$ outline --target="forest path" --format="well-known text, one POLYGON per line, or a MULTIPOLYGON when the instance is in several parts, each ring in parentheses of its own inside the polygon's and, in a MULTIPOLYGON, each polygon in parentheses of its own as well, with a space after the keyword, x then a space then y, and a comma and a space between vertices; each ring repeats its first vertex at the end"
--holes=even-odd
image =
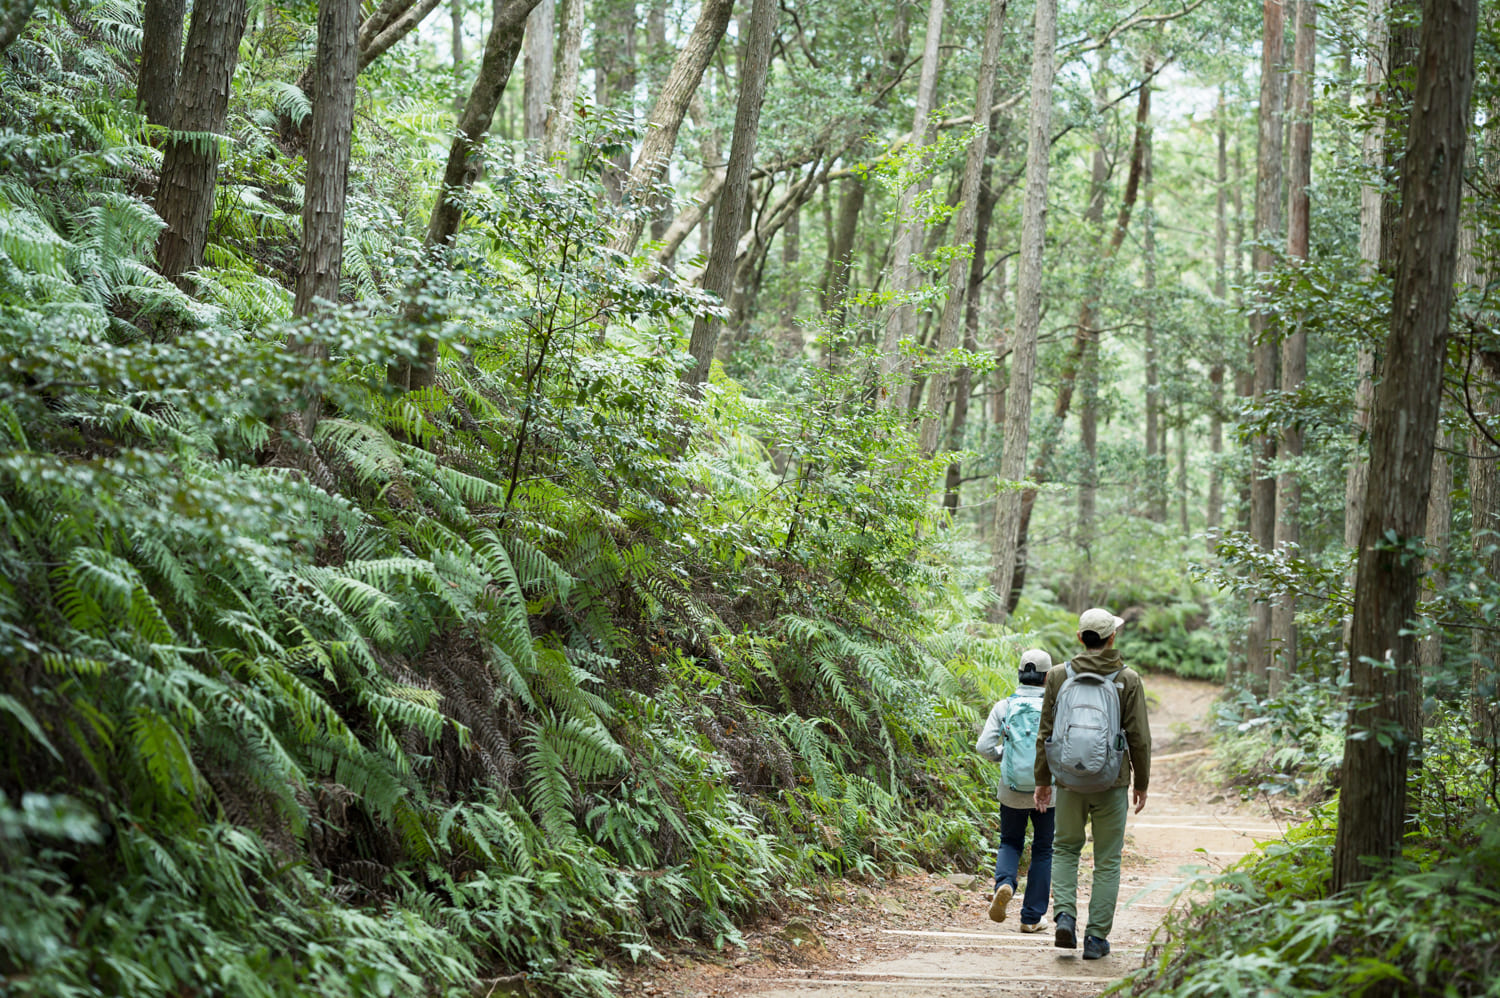
MULTIPOLYGON (((1193 771, 1203 758, 1209 709, 1220 687, 1168 676, 1146 677, 1154 744, 1152 780, 1146 810, 1129 818, 1120 893, 1109 958, 1083 962, 1080 951, 1054 948, 1050 909, 1047 930, 1033 935, 1018 932, 1019 896, 1012 903, 1009 921, 997 924, 986 917, 992 873, 934 874, 900 879, 873 891, 850 887, 832 904, 824 904, 770 932, 747 933, 749 948, 731 960, 680 964, 674 970, 626 983, 623 994, 753 996, 760 998, 911 998, 1033 996, 1037 998, 1080 998, 1094 995, 1138 966, 1155 930, 1198 876, 1220 870, 1250 850, 1256 840, 1278 837, 1285 829, 1263 800, 1248 802, 1195 781, 1193 771)), ((1080 868, 1079 911, 1085 914, 1092 867, 1089 845, 1080 868)))

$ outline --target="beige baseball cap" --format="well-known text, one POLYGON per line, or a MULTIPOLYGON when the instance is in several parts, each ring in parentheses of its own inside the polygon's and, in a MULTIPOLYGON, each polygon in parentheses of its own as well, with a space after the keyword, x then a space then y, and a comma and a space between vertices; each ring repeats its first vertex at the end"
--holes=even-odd
POLYGON ((1092 608, 1085 611, 1080 615, 1078 628, 1079 632, 1091 631, 1098 634, 1100 638, 1107 638, 1118 630, 1125 623, 1123 619, 1102 608, 1092 608))
POLYGON ((1021 671, 1027 671, 1028 666, 1036 672, 1044 672, 1051 668, 1053 663, 1050 654, 1042 649, 1029 649, 1022 654, 1021 661, 1021 671))

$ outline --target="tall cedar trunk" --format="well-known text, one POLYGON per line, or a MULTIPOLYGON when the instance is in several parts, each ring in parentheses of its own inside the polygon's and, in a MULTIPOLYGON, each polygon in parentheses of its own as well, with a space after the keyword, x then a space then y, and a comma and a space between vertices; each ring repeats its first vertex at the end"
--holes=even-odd
MULTIPOLYGON (((1221 354, 1216 354, 1209 373, 1210 386, 1209 427, 1210 460, 1208 496, 1205 518, 1210 554, 1215 542, 1215 536, 1222 523, 1223 491, 1222 467, 1225 364, 1221 354)), ((1226 277, 1228 242, 1227 205, 1228 168, 1226 116, 1224 92, 1221 86, 1215 114, 1217 158, 1215 204, 1215 271, 1214 294, 1223 315, 1231 316, 1226 277)))
POLYGON ((523 136, 530 148, 539 149, 545 137, 548 103, 552 95, 554 76, 556 25, 556 0, 539 0, 529 15, 525 30, 523 76, 523 136))
MULTIPOLYGON (((1283 111, 1284 92, 1282 70, 1285 27, 1284 0, 1264 0, 1260 96, 1258 115, 1257 174, 1254 229, 1257 241, 1252 266, 1258 282, 1267 282, 1275 263, 1275 246, 1282 241, 1283 111)), ((1275 530, 1275 479, 1270 468, 1275 456, 1275 442, 1268 433, 1258 433, 1251 440, 1250 533, 1255 544, 1266 553, 1273 549, 1275 530)), ((1258 403, 1276 388, 1277 353, 1273 317, 1266 311, 1256 310, 1251 316, 1254 397, 1258 403)), ((1248 676, 1252 689, 1264 693, 1268 684, 1271 650, 1271 604, 1263 598, 1252 602, 1247 642, 1248 676)))
POLYGON ((584 23, 584 0, 560 0, 559 17, 561 24, 561 54, 554 62, 553 87, 546 119, 543 149, 544 159, 549 163, 558 158, 564 158, 564 163, 558 167, 560 173, 565 172, 565 158, 575 114, 575 105, 578 93, 584 23))
POLYGON ((836 328, 843 324, 845 306, 853 265, 853 252, 866 194, 865 181, 855 173, 844 180, 831 259, 829 287, 822 305, 825 312, 833 313, 836 317, 833 324, 836 328))
POLYGON ((1142 289, 1146 304, 1143 325, 1145 379, 1145 447, 1148 492, 1146 511, 1148 519, 1160 523, 1166 520, 1166 456, 1160 439, 1164 424, 1159 356, 1157 347, 1154 300, 1157 280, 1157 261, 1155 231, 1151 133, 1147 129, 1144 149, 1142 183, 1146 203, 1142 215, 1142 289))
POLYGON ((10 0, 0 12, 0 57, 20 35, 25 28, 31 17, 35 7, 36 0, 10 0))
POLYGON ((1088 273, 1087 303, 1079 318, 1080 327, 1074 334, 1086 336, 1085 351, 1079 366, 1081 401, 1079 419, 1079 448, 1082 455, 1078 473, 1078 505, 1073 544, 1077 565, 1071 591, 1067 597, 1068 607, 1076 613, 1089 604, 1088 595, 1092 588, 1092 547, 1094 539, 1097 501, 1097 410, 1099 375, 1098 368, 1099 336, 1096 311, 1092 304, 1102 296, 1104 276, 1102 248, 1105 244, 1104 209, 1111 169, 1108 146, 1110 134, 1107 116, 1110 47, 1107 42, 1100 50, 1098 71, 1094 74, 1094 110, 1097 122, 1088 199, 1082 219, 1093 245, 1090 255, 1095 264, 1088 273))
MULTIPOLYGON (((1439 427, 1432 463, 1432 477, 1427 508, 1424 542, 1428 555, 1424 558, 1421 594, 1425 601, 1438 600, 1447 584, 1446 566, 1449 556, 1454 481, 1453 470, 1444 451, 1452 445, 1448 434, 1439 427)), ((1418 676, 1437 674, 1443 663, 1442 629, 1434 620, 1433 633, 1420 640, 1418 647, 1418 676)))
POLYGON ((624 199, 639 209, 628 216, 612 245, 617 252, 633 255, 645 224, 645 215, 641 209, 649 201, 654 204, 654 188, 666 174, 677 136, 691 100, 701 82, 704 71, 725 32, 733 6, 733 0, 703 0, 697 21, 685 45, 678 54, 647 121, 647 130, 639 153, 625 185, 624 199))
POLYGON ((157 244, 157 263, 163 275, 183 286, 186 274, 202 265, 213 206, 220 144, 217 135, 223 131, 240 41, 246 28, 247 11, 246 0, 206 0, 194 8, 186 44, 178 96, 173 109, 171 134, 167 143, 154 207, 167 225, 157 244))
POLYGON ((452 104, 456 114, 462 107, 461 83, 465 61, 464 36, 465 0, 450 0, 450 41, 453 72, 453 87, 452 104))
MULTIPOLYGON (((1500 460, 1484 433, 1475 428, 1469 432, 1469 491, 1472 511, 1471 546, 1476 563, 1490 580, 1500 580, 1500 460)), ((1476 739, 1492 753, 1500 748, 1500 697, 1497 693, 1497 677, 1500 673, 1500 632, 1482 627, 1471 631, 1471 714, 1476 739)), ((1476 411, 1493 433, 1500 424, 1500 409, 1492 389, 1486 389, 1476 401, 1476 411)), ((1492 380, 1500 375, 1500 371, 1487 372, 1492 380)))
MULTIPOLYGON (((1316 32, 1316 0, 1297 0, 1294 62, 1290 96, 1291 144, 1288 166, 1287 255, 1294 265, 1306 260, 1309 247, 1311 165, 1313 121, 1312 97, 1316 32)), ((1297 671, 1297 634, 1294 597, 1288 592, 1278 595, 1272 609, 1271 641, 1273 661, 1268 677, 1269 693, 1279 695, 1287 679, 1297 671)), ((1295 548, 1300 542, 1301 479, 1295 468, 1287 466, 1278 473, 1276 484, 1276 513, 1274 543, 1278 550, 1295 548)), ((1284 336, 1281 349, 1281 391, 1294 394, 1302 389, 1307 370, 1307 335, 1300 320, 1294 317, 1295 326, 1284 336)), ((1303 454, 1303 428, 1298 420, 1288 420, 1281 429, 1278 457, 1293 463, 1303 454)))
MULTIPOLYGON (((909 396, 904 386, 893 385, 891 376, 900 364, 900 343, 915 339, 918 323, 915 305, 901 300, 901 296, 909 295, 919 287, 921 278, 912 261, 920 250, 924 225, 916 212, 917 200, 930 188, 930 179, 924 171, 919 180, 902 190, 899 202, 890 276, 890 289, 898 297, 888 316, 879 355, 880 395, 881 404, 894 406, 905 402, 909 396)), ((911 141, 914 147, 924 148, 934 134, 931 120, 940 55, 941 30, 945 11, 945 0, 929 0, 925 40, 915 105, 911 141)))
MULTIPOLYGON (((637 10, 635 3, 609 0, 599 18, 594 41, 595 75, 595 101, 600 108, 608 108, 619 102, 624 110, 634 114, 633 97, 637 82, 636 55, 637 10)), ((618 204, 622 197, 624 177, 628 176, 631 163, 631 152, 628 144, 621 143, 619 149, 604 162, 601 178, 611 203, 618 204)), ((664 223, 659 230, 653 226, 652 240, 660 239, 666 228, 664 223)))
MULTIPOLYGON (((1233 213, 1233 246, 1232 267, 1236 309, 1242 311, 1244 307, 1245 222, 1243 197, 1246 174, 1243 159, 1243 143, 1237 133, 1234 140, 1234 178, 1231 190, 1233 213)), ((1254 340, 1247 322, 1246 327, 1242 362, 1236 365, 1235 390, 1242 404, 1248 404, 1254 393, 1253 366, 1254 340)), ((1246 475, 1239 479, 1237 493, 1237 529, 1248 532, 1250 525, 1250 477, 1246 475)))
POLYGON ((142 13, 142 34, 140 64, 137 86, 137 103, 150 124, 165 127, 170 125, 181 64, 184 19, 186 15, 186 0, 145 0, 142 13))
POLYGON ((803 344, 801 327, 797 323, 800 300, 801 283, 799 274, 801 251, 800 211, 793 211, 785 224, 782 248, 781 273, 782 296, 779 327, 781 332, 782 349, 778 352, 784 356, 798 357, 802 354, 803 344))
MULTIPOLYGON (((1041 289, 1049 166, 1052 95, 1055 72, 1057 0, 1037 0, 1031 66, 1025 191, 1023 196, 1019 270, 1017 284, 1015 333, 1011 345, 1011 370, 1006 398, 1004 446, 999 474, 1002 483, 1018 482, 1025 473, 1041 304, 1041 289)), ((1008 615, 1016 565, 1023 563, 1023 554, 1018 548, 1022 494, 1009 487, 1000 494, 996 509, 996 528, 991 547, 996 554, 991 580, 998 598, 991 608, 990 619, 1000 622, 1008 615)))
MULTIPOLYGON (((1000 46, 1003 38, 1006 12, 1006 0, 996 0, 990 4, 976 82, 975 121, 982 124, 972 132, 968 144, 958 210, 955 217, 952 243, 960 248, 972 243, 980 198, 981 178, 989 145, 989 128, 1000 46)), ((947 356, 960 345, 960 334, 971 259, 956 254, 949 264, 947 274, 947 293, 936 342, 938 368, 932 374, 927 414, 922 426, 920 444, 923 455, 930 456, 937 451, 945 419, 951 377, 945 364, 947 356)))
MULTIPOLYGON (((1045 481, 1050 473, 1053 455, 1070 409, 1078 373, 1088 344, 1096 327, 1099 301, 1091 291, 1081 306, 1069 355, 1065 358, 1059 389, 1053 405, 1053 428, 1043 439, 1030 473, 1032 481, 1045 481)), ((1095 264, 1102 270, 1116 255, 1126 236, 1141 185, 1150 115, 1150 81, 1154 74, 1154 61, 1149 54, 1145 60, 1142 85, 1139 94, 1132 154, 1124 192, 1112 235, 1095 264)), ((1024 583, 1027 567, 1025 556, 1031 519, 1037 494, 1036 489, 1025 489, 1021 495, 1016 536, 1017 555, 1008 600, 1007 613, 1014 609, 1024 583)))
MULTIPOLYGON (((980 301, 985 275, 989 233, 998 196, 993 183, 994 161, 1000 150, 998 131, 1001 122, 998 114, 991 114, 985 159, 980 178, 973 251, 969 263, 968 283, 964 308, 964 349, 972 353, 979 350, 980 301)), ((967 364, 959 369, 955 387, 955 398, 949 436, 949 448, 956 451, 964 448, 973 387, 973 371, 967 364)), ((949 463, 945 480, 944 505, 951 515, 956 515, 959 505, 963 469, 958 461, 949 463)), ((981 527, 987 521, 981 518, 981 527)))
MULTIPOLYGON (((448 246, 457 232, 462 214, 454 195, 463 194, 472 184, 477 174, 474 164, 520 52, 529 17, 538 0, 495 0, 489 29, 479 71, 459 119, 444 171, 440 189, 443 193, 434 204, 426 237, 428 247, 448 246)), ((388 370, 388 382, 400 391, 432 386, 436 375, 437 345, 430 337, 419 339, 417 358, 413 361, 397 359, 388 370)))
MULTIPOLYGON (((733 293, 740 232, 750 223, 746 198, 754 157, 772 47, 775 39, 779 9, 776 0, 754 0, 737 84, 739 93, 725 184, 711 250, 701 286, 727 302, 733 293)), ((720 335, 722 319, 700 316, 695 320, 688 348, 695 364, 683 374, 683 381, 694 394, 701 396, 720 335)))
MULTIPOLYGON (((312 113, 302 220, 303 237, 293 313, 300 317, 312 314, 318 301, 337 302, 339 290, 348 170, 351 154, 358 52, 359 0, 319 0, 316 84, 319 99, 312 113)), ((303 411, 303 436, 312 437, 321 401, 317 396, 308 399, 303 411)), ((294 342, 294 348, 313 356, 327 357, 327 347, 294 342)))
POLYGON ((1423 110, 1410 121, 1400 185, 1401 207, 1390 335, 1385 348, 1384 375, 1376 389, 1371 426, 1371 465, 1357 567, 1350 664, 1352 686, 1333 865, 1333 887, 1337 892, 1367 879, 1373 871, 1367 860, 1378 864, 1399 852, 1406 812, 1407 760, 1416 706, 1410 683, 1416 651, 1410 631, 1421 573, 1421 560, 1409 557, 1409 545, 1423 537, 1452 299, 1465 146, 1469 124, 1478 0, 1425 0, 1413 106, 1423 110))

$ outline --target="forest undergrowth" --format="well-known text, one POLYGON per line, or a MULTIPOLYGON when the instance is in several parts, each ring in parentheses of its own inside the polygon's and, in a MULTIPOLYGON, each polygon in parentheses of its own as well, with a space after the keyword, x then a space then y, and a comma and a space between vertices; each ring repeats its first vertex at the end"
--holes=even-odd
POLYGON ((782 909, 819 875, 875 876, 900 864, 974 865, 987 846, 977 820, 989 791, 968 745, 977 716, 1013 682, 1015 644, 974 629, 985 591, 955 556, 926 492, 937 465, 920 459, 905 420, 864 404, 865 367, 802 367, 786 391, 748 399, 725 381, 699 401, 678 387, 686 328, 711 302, 690 289, 644 280, 608 244, 612 219, 586 184, 498 159, 467 202, 468 231, 451 254, 423 250, 412 164, 389 159, 377 134, 357 160, 345 251, 353 295, 315 320, 293 322, 284 241, 296 238, 297 171, 271 145, 278 116, 299 110, 283 89, 255 84, 236 98, 228 156, 207 266, 178 288, 150 266, 161 223, 142 196, 160 160, 154 133, 118 96, 127 83, 134 12, 108 2, 53 18, 11 50, 0 80, 0 656, 8 663, 0 680, 0 975, 6 995, 468 994, 477 981, 502 978, 565 994, 608 994, 614 961, 643 959, 680 940, 732 943, 744 922, 782 909), (388 364, 417 353, 424 338, 443 346, 437 385, 396 395, 385 388, 388 364), (305 398, 323 399, 315 436, 301 438, 288 414, 305 398), (326 363, 287 349, 288 338, 327 348, 326 363))

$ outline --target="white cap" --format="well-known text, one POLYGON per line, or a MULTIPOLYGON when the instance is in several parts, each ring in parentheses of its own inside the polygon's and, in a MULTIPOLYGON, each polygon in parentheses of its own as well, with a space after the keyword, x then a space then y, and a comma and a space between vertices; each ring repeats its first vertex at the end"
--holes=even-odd
POLYGON ((1051 668, 1053 663, 1049 653, 1044 650, 1034 648, 1023 652, 1021 659, 1021 672, 1029 671, 1044 672, 1051 668))
POLYGON ((1125 623, 1123 619, 1112 614, 1109 610, 1101 608, 1092 608, 1083 612, 1080 617, 1078 629, 1080 633, 1088 631, 1094 632, 1102 639, 1106 639, 1117 631, 1125 623))

